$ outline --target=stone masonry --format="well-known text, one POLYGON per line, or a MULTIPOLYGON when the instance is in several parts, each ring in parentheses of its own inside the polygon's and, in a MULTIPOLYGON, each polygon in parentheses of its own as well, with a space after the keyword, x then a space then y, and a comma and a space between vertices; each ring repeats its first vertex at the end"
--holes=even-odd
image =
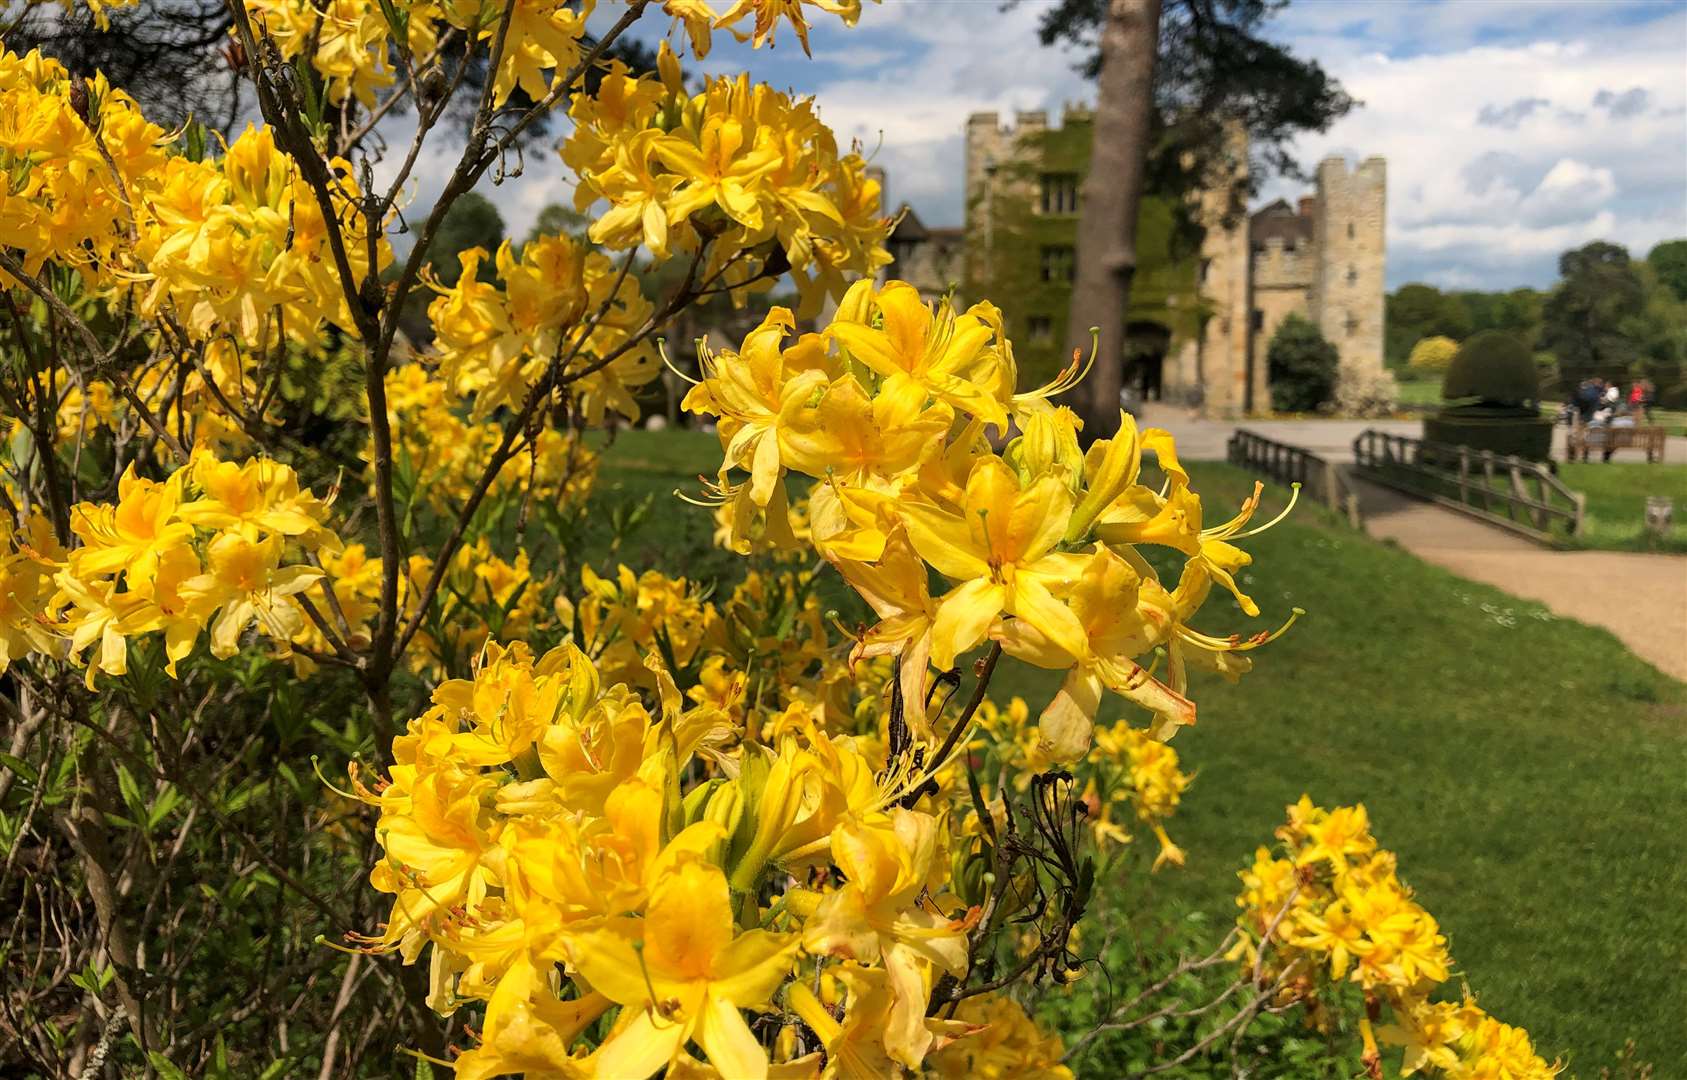
MULTIPOLYGON (((1310 319, 1339 351, 1343 381, 1382 371, 1384 332, 1386 161, 1371 156, 1351 170, 1344 158, 1330 157, 1317 166, 1314 191, 1292 206, 1282 199, 1247 215, 1225 213, 1223 187, 1200 195, 1200 213, 1206 222, 1193 295, 1167 297, 1168 309, 1201 311, 1200 329, 1174 332, 1153 376, 1141 383, 1149 394, 1200 401, 1205 413, 1231 416, 1270 410, 1266 354, 1272 335, 1291 312, 1310 319)), ((908 211, 890 244, 897 260, 887 273, 907 277, 926 294, 935 295, 961 277, 956 268, 987 261, 997 242, 994 226, 1004 205, 1034 206, 1046 162, 1029 159, 1050 129, 1046 112, 1020 112, 1009 125, 995 112, 973 113, 965 128, 966 221, 962 229, 931 228, 908 211)), ((1233 180, 1246 176, 1246 137, 1238 137, 1230 152, 1233 180)), ((1069 106, 1061 122, 1088 122, 1089 112, 1069 106)), ((1058 325, 1049 332, 1057 342, 1065 338, 1058 325)))

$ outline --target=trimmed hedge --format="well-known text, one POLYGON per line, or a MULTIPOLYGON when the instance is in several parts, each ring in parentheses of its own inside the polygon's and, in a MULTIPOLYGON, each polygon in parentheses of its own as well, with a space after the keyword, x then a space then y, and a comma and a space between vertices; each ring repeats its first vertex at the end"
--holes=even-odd
POLYGON ((1425 441, 1489 450, 1498 455, 1514 455, 1526 460, 1549 461, 1554 421, 1536 416, 1496 415, 1499 411, 1473 407, 1446 409, 1423 420, 1425 441))

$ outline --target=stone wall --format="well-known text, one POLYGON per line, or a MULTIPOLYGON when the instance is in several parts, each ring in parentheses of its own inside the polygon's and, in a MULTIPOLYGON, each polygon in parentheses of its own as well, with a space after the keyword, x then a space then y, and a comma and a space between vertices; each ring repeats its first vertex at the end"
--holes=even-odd
MULTIPOLYGON (((1263 380, 1268 372, 1267 359, 1269 344, 1284 320, 1291 312, 1309 317, 1309 292, 1316 274, 1318 261, 1314 252, 1303 247, 1290 250, 1281 238, 1266 240, 1264 250, 1252 254, 1253 323, 1251 344, 1256 372, 1263 380)), ((1262 409, 1269 405, 1268 379, 1256 393, 1256 406, 1262 409)))

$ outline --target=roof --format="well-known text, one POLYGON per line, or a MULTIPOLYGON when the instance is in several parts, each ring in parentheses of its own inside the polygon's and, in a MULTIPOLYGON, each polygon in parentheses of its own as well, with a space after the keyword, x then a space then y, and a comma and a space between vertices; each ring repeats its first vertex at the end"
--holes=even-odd
POLYGON ((1250 242, 1253 247, 1263 248, 1270 239, 1282 239, 1286 246, 1298 246, 1303 243, 1310 243, 1313 238, 1313 223, 1310 217, 1302 214, 1285 200, 1280 198, 1250 216, 1250 242))
POLYGON ((890 234, 891 238, 903 241, 919 241, 927 239, 930 233, 911 206, 904 201, 897 212, 895 225, 890 234))

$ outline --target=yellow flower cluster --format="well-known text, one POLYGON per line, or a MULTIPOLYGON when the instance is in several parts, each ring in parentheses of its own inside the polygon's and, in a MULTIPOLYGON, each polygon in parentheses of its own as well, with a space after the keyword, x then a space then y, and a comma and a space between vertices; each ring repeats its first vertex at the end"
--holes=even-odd
POLYGON ((792 972, 828 961, 855 982, 849 1006, 875 1012, 871 1035, 894 1059, 916 1067, 946 1024, 925 1019, 925 1001, 937 973, 964 971, 966 916, 954 900, 926 891, 943 859, 943 830, 934 814, 891 806, 854 739, 827 735, 808 717, 794 716, 777 743, 742 742, 725 712, 710 703, 687 707, 659 659, 648 660, 660 704, 653 714, 627 684, 603 685, 590 658, 570 644, 537 658, 524 646, 488 646, 473 679, 442 684, 430 709, 395 744, 391 781, 367 797, 382 809, 377 832, 387 854, 371 881, 396 897, 385 931, 370 944, 416 958, 424 944, 434 945, 432 1002, 446 1012, 474 998, 488 1002, 482 1042, 455 1062, 458 1076, 479 1077, 523 1069, 561 1075, 647 1076, 687 1058, 693 1042, 723 1076, 769 1076, 767 1057, 740 1010, 767 1010, 792 972), (617 1004, 621 1010, 595 1052, 575 1047, 582 1029, 617 1004), (546 972, 560 961, 580 992, 561 1002, 546 972), (796 886, 795 881, 823 882, 827 865, 839 868, 847 884, 831 890, 796 886), (681 779, 700 770, 714 778, 682 791, 681 779))
MULTIPOLYGON (((494 448, 503 436, 503 426, 493 421, 477 423, 463 418, 451 386, 421 363, 409 363, 392 370, 386 377, 389 416, 395 444, 395 458, 417 500, 442 516, 454 515, 468 498, 494 448)), ((598 458, 578 433, 545 426, 532 435, 521 451, 504 464, 486 496, 493 502, 514 493, 538 492, 558 506, 578 504, 585 499, 595 475, 598 458)))
POLYGON ((1259 969, 1263 985, 1280 984, 1282 1003, 1300 1000, 1310 1008, 1315 1022, 1324 1016, 1318 990, 1325 984, 1357 984, 1363 991, 1367 1012, 1361 1023, 1368 1069, 1381 1076, 1377 1039, 1405 1048, 1402 1076, 1420 1072, 1453 1080, 1547 1080, 1560 1070, 1537 1056, 1526 1033, 1489 1017, 1468 997, 1460 1004, 1429 1002, 1430 994, 1449 978, 1452 960, 1436 922, 1397 877, 1395 855, 1378 847, 1364 806, 1321 808, 1305 796, 1288 810, 1288 822, 1276 832, 1284 848, 1280 856, 1261 846, 1251 867, 1239 873, 1242 882, 1239 957, 1247 967, 1259 969), (1385 1007, 1394 1021, 1373 1032, 1373 1023, 1385 1007))
MULTIPOLYGON (((148 318, 170 320, 201 341, 226 333, 246 344, 263 345, 283 338, 314 342, 324 321, 349 329, 352 323, 341 283, 335 271, 321 209, 289 157, 278 150, 269 129, 250 127, 216 160, 198 160, 169 150, 169 136, 142 117, 133 100, 98 77, 88 83, 72 79, 60 63, 32 52, 24 56, 0 49, 0 164, 7 181, 0 193, 0 244, 22 251, 24 269, 33 274, 48 258, 76 267, 94 292, 110 300, 134 290, 140 312, 148 318)), ((368 270, 368 252, 349 164, 336 160, 337 179, 332 191, 350 265, 359 278, 368 270)), ((391 259, 384 237, 373 246, 379 263, 391 259)))
POLYGON ((1074 1073, 1060 1062, 1066 1050, 1059 1037, 1046 1034, 1028 1017, 1018 1002, 1001 995, 989 994, 966 999, 955 1012, 955 1018, 975 1029, 977 1033, 957 1041, 934 1053, 927 1061, 928 1072, 945 1080, 974 1080, 978 1078, 1022 1078, 1040 1080, 1070 1080, 1074 1073))
MULTIPOLYGON (((244 374, 240 353, 231 342, 221 339, 207 343, 200 363, 179 370, 173 362, 151 364, 141 369, 133 380, 137 397, 154 412, 168 414, 171 428, 180 430, 184 446, 223 454, 250 450, 251 440, 224 408, 219 393, 238 406, 256 411, 257 386, 250 375, 244 374)), ((95 378, 63 385, 57 397, 56 446, 71 450, 100 433, 122 438, 134 433, 143 423, 107 380, 95 378)), ((12 417, 8 426, 8 438, 28 437, 22 418, 12 417)))
POLYGON ((862 0, 734 0, 726 13, 717 14, 707 0, 667 0, 663 8, 685 27, 695 54, 699 59, 706 57, 711 48, 712 29, 728 28, 739 42, 751 41, 756 49, 765 43, 773 47, 777 23, 782 16, 790 23, 805 53, 810 55, 807 20, 802 10, 805 4, 827 13, 839 16, 846 26, 853 27, 859 19, 862 0), (747 33, 736 29, 736 24, 748 17, 753 17, 753 29, 747 33))
POLYGON ((302 0, 246 0, 255 31, 272 42, 281 57, 290 62, 304 55, 323 80, 326 100, 338 106, 352 98, 367 108, 375 108, 377 93, 396 84, 406 65, 412 73, 425 71, 438 62, 440 47, 454 31, 484 44, 507 34, 505 57, 493 77, 494 105, 501 108, 518 85, 534 101, 540 100, 581 57, 580 41, 594 3, 571 3, 566 0, 516 0, 510 10, 510 27, 503 29, 505 3, 488 0, 402 1, 384 4, 374 0, 330 0, 325 4, 302 0))
POLYGON ((957 314, 945 300, 930 306, 906 283, 852 285, 825 331, 796 335, 793 313, 776 307, 735 353, 702 353, 703 379, 686 395, 686 409, 715 417, 724 452, 716 496, 731 507, 735 547, 795 546, 787 511, 786 476, 793 471, 814 478, 808 513, 812 547, 833 564, 882 620, 857 642, 856 656, 898 655, 911 725, 923 734, 928 666, 944 671, 988 638, 1025 662, 1068 673, 1061 691, 1039 719, 1048 755, 1059 761, 1083 754, 1104 688, 1147 708, 1159 739, 1194 721, 1195 707, 1184 694, 1190 664, 1234 677, 1250 667, 1245 653, 1272 636, 1215 638, 1187 625, 1216 582, 1232 592, 1245 613, 1259 611, 1233 578, 1250 557, 1234 545, 1258 505, 1258 490, 1232 519, 1204 529, 1202 505, 1166 431, 1141 431, 1122 413, 1120 434, 1079 450, 1077 416, 1048 400, 1077 381, 1075 367, 1049 386, 1022 393, 999 310, 985 302, 957 314), (1137 546, 1169 547, 1185 558, 1180 580, 1168 591, 1137 546), (1170 661, 1163 680, 1137 660, 1162 648, 1170 661), (1154 454, 1163 480, 1158 490, 1143 481, 1143 452, 1154 454), (942 597, 928 593, 928 565, 954 584, 942 597), (998 454, 990 438, 1006 436, 1011 422, 1020 431, 998 454))
POLYGON ((477 274, 488 253, 479 247, 460 254, 462 272, 455 287, 432 283, 439 295, 429 307, 442 378, 459 398, 474 400, 470 419, 478 423, 505 405, 519 408, 526 393, 551 364, 560 364, 587 423, 599 425, 608 409, 634 420, 639 414, 630 391, 647 384, 658 372, 657 353, 647 342, 630 343, 653 311, 630 276, 614 269, 607 257, 566 236, 543 236, 524 244, 518 256, 507 240, 495 255, 497 282, 482 281, 477 274))
POLYGON ((687 93, 676 59, 663 47, 659 60, 660 78, 632 77, 619 65, 604 77, 595 96, 577 96, 570 111, 576 128, 561 150, 564 161, 580 179, 574 201, 581 210, 602 199, 610 208, 590 227, 590 239, 616 250, 642 245, 661 260, 675 251, 696 252, 707 242, 702 281, 712 288, 732 288, 739 297, 750 286, 770 287, 786 263, 808 315, 816 313, 825 295, 841 296, 847 275, 870 274, 890 260, 883 246, 890 225, 879 205, 879 183, 866 175, 866 163, 859 153, 840 155, 833 135, 819 120, 811 99, 796 100, 742 76, 710 78, 700 94, 687 93), (762 254, 759 266, 744 256, 753 250, 762 254))
POLYGON ((299 560, 299 553, 336 551, 341 542, 325 525, 327 506, 300 486, 292 469, 264 458, 226 463, 203 451, 162 482, 141 478, 131 465, 120 480, 115 504, 80 503, 71 510, 70 526, 80 543, 65 550, 38 515, 20 533, 8 533, 0 574, 6 598, 0 612, 0 668, 27 653, 86 666, 86 683, 92 690, 97 672, 127 673, 129 638, 162 633, 169 674, 208 628, 213 656, 233 656, 245 631, 253 627, 285 657, 306 620, 296 596, 323 576, 322 571, 299 560))
POLYGON ((965 974, 973 912, 946 887, 964 794, 948 774, 916 800, 883 735, 889 665, 870 661, 851 672, 827 637, 811 571, 752 572, 727 598, 713 603, 683 579, 621 567, 609 578, 585 568, 579 600, 556 609, 572 640, 539 657, 526 644, 485 644, 471 679, 445 682, 395 745, 390 780, 358 791, 381 810, 376 832, 386 853, 370 880, 395 898, 384 931, 360 943, 416 961, 431 944, 432 1004, 443 1013, 482 1000, 487 1012, 479 1041, 453 1063, 460 1078, 525 1070, 531 1075, 644 1077, 665 1068, 675 1075, 881 1077, 923 1067, 956 1076, 973 1067, 1060 1075, 1061 1047, 1005 998, 968 998, 953 1018, 927 1019, 926 1003, 941 976, 965 974), (574 991, 558 994, 556 964, 574 991))
MULTIPOLYGON (((1172 816, 1193 777, 1180 769, 1178 755, 1170 745, 1152 738, 1148 733, 1121 721, 1096 730, 1089 751, 1073 768, 1080 781, 1086 816, 1099 850, 1131 842, 1133 822, 1150 830, 1160 845, 1152 868, 1184 864, 1184 852, 1171 841, 1163 823, 1172 816)), ((987 699, 982 703, 978 715, 979 726, 991 739, 975 741, 969 749, 994 748, 1000 767, 1016 789, 1024 791, 1033 776, 1055 765, 1047 753, 1048 740, 1030 720, 1029 706, 1022 698, 1014 697, 1004 711, 987 699)))

